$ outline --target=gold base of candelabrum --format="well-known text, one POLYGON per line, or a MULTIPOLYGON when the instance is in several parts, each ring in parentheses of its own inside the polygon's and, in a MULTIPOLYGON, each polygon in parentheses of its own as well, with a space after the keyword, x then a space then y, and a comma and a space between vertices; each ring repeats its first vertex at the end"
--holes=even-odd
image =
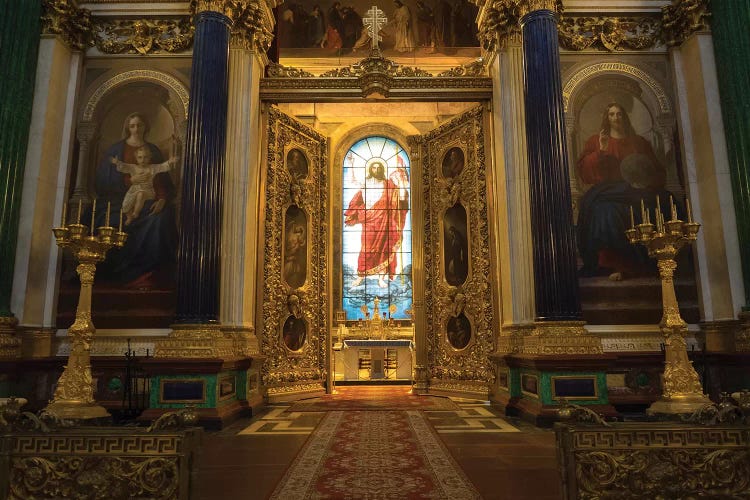
POLYGON ((631 228, 625 231, 630 244, 642 244, 647 248, 649 257, 656 258, 662 285, 663 314, 660 327, 665 339, 665 369, 663 377, 664 387, 662 398, 651 405, 647 411, 648 414, 681 414, 692 413, 712 403, 704 393, 699 378, 688 357, 685 337, 687 333, 687 323, 681 318, 675 292, 673 277, 677 266, 675 258, 680 249, 687 244, 696 240, 700 224, 693 221, 688 200, 688 223, 678 219, 675 204, 670 200, 672 218, 666 222, 661 211, 660 202, 657 197, 656 224, 652 224, 649 211, 641 205, 642 224, 636 225, 631 207, 631 228))
MULTIPOLYGON (((91 317, 91 300, 96 264, 104 260, 107 252, 112 246, 123 247, 128 235, 122 231, 122 215, 120 219, 120 228, 116 232, 114 227, 106 226, 99 227, 94 235, 94 216, 96 203, 93 203, 90 228, 80 223, 80 204, 76 223, 66 224, 64 208, 62 226, 53 229, 58 246, 70 249, 79 263, 76 269, 81 285, 74 324, 68 330, 68 334, 71 339, 71 352, 63 372, 58 381, 52 400, 45 410, 62 418, 69 419, 90 419, 108 416, 107 410, 95 403, 90 360, 90 351, 95 329, 91 317)), ((105 221, 109 223, 109 205, 105 221)))

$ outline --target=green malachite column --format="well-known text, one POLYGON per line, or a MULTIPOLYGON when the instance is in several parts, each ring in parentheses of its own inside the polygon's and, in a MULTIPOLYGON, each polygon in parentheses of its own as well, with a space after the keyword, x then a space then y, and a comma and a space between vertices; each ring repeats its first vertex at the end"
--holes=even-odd
POLYGON ((31 116, 40 32, 41 0, 1 0, 2 13, 0 20, 0 317, 11 318, 10 304, 23 176, 31 116))
POLYGON ((750 29, 750 0, 712 0, 710 4, 712 13, 711 22, 720 92, 722 112, 726 136, 729 165, 733 191, 745 293, 745 311, 750 310, 750 102, 750 29))

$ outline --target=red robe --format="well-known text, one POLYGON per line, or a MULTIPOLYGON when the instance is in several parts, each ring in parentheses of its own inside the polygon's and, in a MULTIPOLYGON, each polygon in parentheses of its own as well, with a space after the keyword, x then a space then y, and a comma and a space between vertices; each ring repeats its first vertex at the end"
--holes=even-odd
POLYGON ((397 259, 396 254, 401 247, 403 229, 408 209, 408 200, 401 200, 399 187, 391 180, 387 179, 382 197, 368 210, 366 207, 362 189, 354 196, 344 214, 346 225, 362 224, 361 247, 358 259, 358 274, 362 276, 388 273, 390 279, 396 274, 397 259))

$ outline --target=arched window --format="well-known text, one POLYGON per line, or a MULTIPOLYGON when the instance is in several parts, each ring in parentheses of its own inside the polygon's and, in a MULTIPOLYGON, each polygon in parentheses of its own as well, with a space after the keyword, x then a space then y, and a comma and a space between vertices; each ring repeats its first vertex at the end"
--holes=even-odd
POLYGON ((379 312, 387 317, 404 320, 410 319, 412 300, 412 270, 410 188, 410 161, 404 149, 395 141, 386 137, 370 136, 355 143, 346 154, 343 164, 343 212, 342 267, 343 275, 342 306, 350 320, 366 318, 367 314, 372 314, 375 298, 379 298, 379 312))

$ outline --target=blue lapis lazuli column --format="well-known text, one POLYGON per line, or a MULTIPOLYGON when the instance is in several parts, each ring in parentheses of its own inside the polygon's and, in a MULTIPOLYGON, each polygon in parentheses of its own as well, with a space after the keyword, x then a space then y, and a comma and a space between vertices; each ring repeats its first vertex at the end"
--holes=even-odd
POLYGON ((560 70, 558 42, 557 14, 550 10, 535 10, 522 17, 524 60, 524 82, 532 228, 536 311, 538 321, 576 321, 582 318, 578 285, 571 197, 560 70))
POLYGON ((231 20, 219 12, 205 11, 196 15, 189 106, 185 147, 177 272, 177 295, 176 322, 184 324, 217 323, 219 315, 221 216, 226 125, 227 121, 229 43, 231 20))

